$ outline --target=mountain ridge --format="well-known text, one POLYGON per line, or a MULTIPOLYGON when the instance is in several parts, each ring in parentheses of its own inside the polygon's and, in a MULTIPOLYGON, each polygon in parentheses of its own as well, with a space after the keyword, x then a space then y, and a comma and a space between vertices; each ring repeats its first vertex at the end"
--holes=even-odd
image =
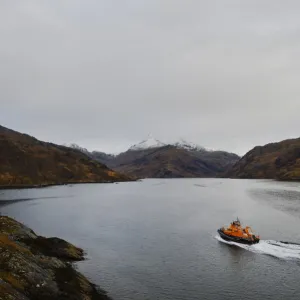
POLYGON ((261 179, 272 179, 283 180, 300 181, 300 138, 295 138, 293 139, 287 139, 277 142, 269 143, 265 145, 255 147, 249 151, 237 162, 228 171, 223 174, 223 177, 238 178, 261 179))
POLYGON ((103 152, 95 151, 89 153, 95 159, 107 165, 112 169, 137 178, 177 178, 184 177, 188 178, 201 177, 216 177, 227 169, 240 158, 238 155, 224 151, 219 151, 208 150, 198 145, 182 140, 173 144, 165 144, 156 139, 150 137, 150 143, 149 139, 142 142, 131 147, 127 150, 116 155, 107 154, 103 152), (140 144, 142 147, 136 146, 140 144))
POLYGON ((165 146, 166 144, 153 137, 152 135, 149 135, 147 139, 142 141, 139 143, 131 146, 127 151, 131 151, 142 150, 152 148, 157 148, 165 146))
POLYGON ((0 188, 17 187, 43 186, 68 183, 82 183, 103 182, 128 181, 132 179, 109 168, 104 164, 95 160, 78 150, 63 146, 41 141, 27 134, 20 133, 0 125, 0 188))
MULTIPOLYGON (((192 142, 188 142, 187 140, 181 138, 177 142, 171 143, 166 143, 159 140, 155 138, 151 135, 149 135, 147 139, 143 140, 140 142, 131 146, 126 150, 115 154, 105 152, 97 150, 90 151, 83 147, 75 143, 63 144, 63 146, 64 146, 79 150, 83 152, 88 154, 93 153, 100 153, 112 156, 116 156, 125 152, 130 151, 136 151, 159 148, 161 147, 168 146, 173 146, 179 148, 181 148, 192 151, 222 151, 224 150, 211 150, 192 142)), ((232 152, 224 151, 226 152, 230 153, 232 152)))

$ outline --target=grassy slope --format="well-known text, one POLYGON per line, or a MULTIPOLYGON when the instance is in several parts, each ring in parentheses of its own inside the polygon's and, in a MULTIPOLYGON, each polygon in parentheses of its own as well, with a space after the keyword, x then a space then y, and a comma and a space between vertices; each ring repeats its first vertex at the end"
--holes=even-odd
POLYGON ((79 151, 70 148, 40 141, 28 135, 19 133, 1 126, 0 127, 0 186, 10 186, 50 184, 55 184, 73 182, 73 183, 88 182, 96 182, 117 181, 130 180, 125 176, 113 171, 104 165, 91 159, 87 156, 79 151))
POLYGON ((300 138, 296 139, 290 139, 275 143, 271 143, 264 146, 258 146, 254 148, 238 161, 225 176, 236 178, 256 178, 260 179, 266 178, 270 179, 291 180, 300 180, 300 138))

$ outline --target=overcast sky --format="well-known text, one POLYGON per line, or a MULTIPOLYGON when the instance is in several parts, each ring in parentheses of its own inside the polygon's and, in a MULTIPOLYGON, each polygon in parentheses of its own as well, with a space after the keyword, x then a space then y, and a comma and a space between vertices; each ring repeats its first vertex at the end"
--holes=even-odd
POLYGON ((147 137, 149 133, 164 142, 171 142, 182 138, 209 148, 226 150, 243 154, 255 146, 300 135, 300 1, 254 0, 233 1, 169 0, 48 0, 2 0, 0 4, 0 99, 1 103, 0 124, 16 130, 30 134, 40 139, 61 144, 74 142, 90 150, 96 149, 111 152, 119 152, 147 137))

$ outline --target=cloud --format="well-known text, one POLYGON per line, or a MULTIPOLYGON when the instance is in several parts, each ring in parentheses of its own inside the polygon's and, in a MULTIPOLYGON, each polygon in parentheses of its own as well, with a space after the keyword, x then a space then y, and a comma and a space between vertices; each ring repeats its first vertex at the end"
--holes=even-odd
POLYGON ((299 135, 300 118, 298 117, 300 88, 298 81, 300 70, 298 55, 300 48, 300 21, 297 14, 300 4, 296 1, 183 1, 172 0, 130 1, 44 1, 4 1, 0 5, 0 34, 1 38, 0 59, 0 98, 1 103, 0 120, 2 124, 20 131, 29 133, 41 139, 61 143, 75 142, 91 150, 96 149, 112 152, 121 151, 144 138, 150 131, 157 138, 167 142, 182 137, 207 147, 228 150, 242 154, 256 145, 299 135))

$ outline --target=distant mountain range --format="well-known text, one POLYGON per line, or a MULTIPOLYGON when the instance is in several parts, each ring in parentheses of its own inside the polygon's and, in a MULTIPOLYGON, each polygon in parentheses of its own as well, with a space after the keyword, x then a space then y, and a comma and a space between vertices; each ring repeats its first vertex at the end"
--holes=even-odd
POLYGON ((216 151, 208 150, 198 145, 182 140, 173 144, 166 144, 150 136, 149 138, 135 145, 131 146, 128 150, 117 155, 96 151, 91 152, 86 149, 75 144, 61 146, 51 143, 42 142, 28 135, 17 132, 0 125, 0 187, 14 187, 44 185, 71 183, 100 182, 129 181, 135 178, 160 178, 205 177, 252 178, 262 179, 266 178, 284 180, 300 180, 300 138, 286 140, 279 142, 255 147, 241 158, 236 154, 223 151, 216 151))
POLYGON ((300 182, 300 138, 284 140, 276 143, 272 143, 262 146, 256 146, 241 158, 238 155, 224 151, 216 151, 208 150, 198 145, 182 140, 173 144, 166 144, 150 136, 149 138, 131 147, 126 151, 117 155, 113 155, 95 151, 88 154, 93 158, 120 172, 137 177, 171 178, 175 177, 214 177, 260 179, 295 180, 300 182))
POLYGON ((216 151, 208 150, 198 145, 182 140, 173 144, 166 144, 150 136, 145 140, 137 144, 132 146, 126 151, 117 155, 108 154, 96 151, 90 152, 80 146, 72 144, 69 146, 82 151, 94 159, 105 164, 111 168, 122 173, 139 178, 169 178, 192 177, 216 177, 229 169, 232 165, 238 161, 240 157, 238 155, 224 151, 216 151))
POLYGON ((110 182, 131 180, 131 178, 109 169, 106 165, 94 160, 89 156, 84 153, 83 149, 77 149, 66 147, 40 141, 31 136, 14 131, 0 125, 0 188, 7 187, 17 187, 26 186, 47 185, 69 183, 100 182, 110 182))
POLYGON ((288 180, 291 181, 293 180, 300 181, 300 138, 295 139, 288 139, 280 142, 267 144, 267 145, 255 147, 247 153, 226 172, 223 175, 223 177, 238 178, 268 179, 288 180))

